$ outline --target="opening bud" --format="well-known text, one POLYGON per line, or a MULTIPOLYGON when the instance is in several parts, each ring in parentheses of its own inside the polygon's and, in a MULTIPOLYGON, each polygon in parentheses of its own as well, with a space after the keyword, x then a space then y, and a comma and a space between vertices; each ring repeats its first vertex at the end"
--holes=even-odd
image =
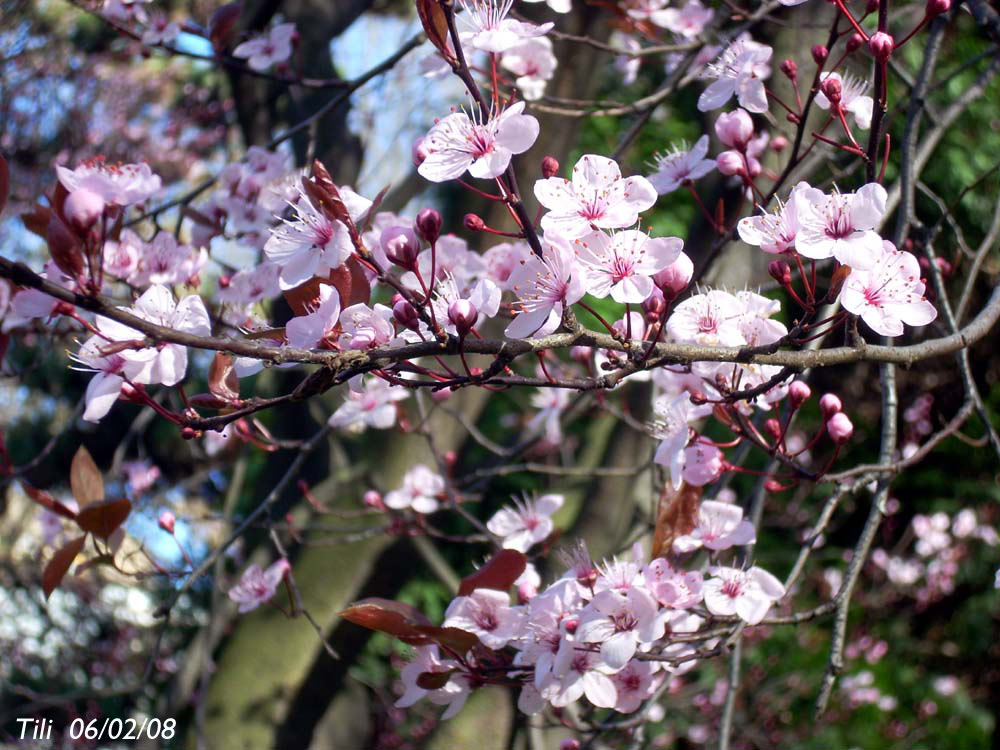
POLYGON ((886 62, 890 57, 894 49, 895 42, 892 36, 884 32, 879 31, 872 35, 868 42, 869 48, 876 59, 882 62, 886 62))
POLYGON ((174 534, 175 525, 176 519, 173 513, 169 511, 163 511, 158 518, 158 524, 161 529, 172 535, 174 534))
POLYGON ((382 495, 377 490, 367 490, 363 496, 363 502, 366 507, 381 511, 385 511, 386 507, 383 501, 382 495))
POLYGON ((741 154, 734 150, 727 150, 719 154, 716 159, 718 169, 723 175, 732 176, 743 174, 745 171, 745 165, 744 160, 741 154))
POLYGON ((811 52, 814 62, 818 65, 822 65, 828 57, 829 53, 828 49, 822 45, 816 45, 811 48, 811 52))
POLYGON ((673 263, 653 276, 654 283, 661 291, 666 301, 671 301, 687 288, 693 275, 694 270, 693 263, 688 255, 682 252, 673 263))
POLYGON ((810 398, 811 394, 811 390, 807 384, 799 380, 795 380, 790 384, 788 393, 791 404, 793 408, 798 409, 804 402, 810 398))
POLYGON ((437 210, 430 208, 425 208, 419 212, 416 218, 415 223, 416 232, 422 239, 431 244, 437 241, 441 233, 443 225, 443 219, 441 215, 437 210))
POLYGON ((751 117, 745 110, 739 108, 734 111, 720 115, 715 122, 715 132, 724 145, 734 149, 745 150, 747 144, 753 135, 754 129, 751 117))
POLYGON ((847 416, 842 412, 838 412, 828 419, 826 423, 827 432, 833 441, 839 445, 843 444, 850 438, 853 433, 853 425, 847 416))
POLYGON ((407 270, 414 270, 417 265, 417 258, 420 249, 419 240, 412 229, 402 226, 391 226, 382 231, 380 238, 380 244, 388 259, 393 263, 407 270))
POLYGON ((842 86, 840 81, 832 76, 825 79, 820 86, 821 91, 825 95, 832 105, 838 105, 842 97, 842 86))
POLYGON ((86 188, 80 188, 70 193, 64 201, 63 212, 66 219, 74 229, 81 234, 85 234, 97 223, 104 211, 105 203, 102 197, 96 193, 86 188))
POLYGON ((460 338, 464 338, 473 327, 478 317, 478 311, 473 303, 466 299, 459 299, 451 303, 448 309, 448 317, 451 323, 455 326, 460 338))
POLYGON ((841 412, 842 408, 841 400, 835 395, 831 393, 827 393, 822 396, 819 403, 824 420, 828 420, 834 415, 841 412))
POLYGON ((541 171, 543 178, 549 178, 558 175, 560 164, 556 158, 549 156, 543 158, 541 165, 541 171))
POLYGON ((486 226, 482 218, 476 214, 472 213, 467 213, 463 220, 464 225, 468 230, 476 232, 484 230, 486 226))
POLYGON ((416 331, 419 327, 419 317, 414 307, 406 300, 401 297, 393 303, 393 314, 396 321, 405 328, 416 331))
POLYGON ((768 265, 768 272, 777 282, 783 286, 788 286, 791 282, 791 269, 788 263, 783 260, 773 260, 768 265))
POLYGON ((641 303, 648 323, 654 323, 660 320, 663 314, 666 310, 667 306, 662 294, 657 294, 655 291, 641 303))

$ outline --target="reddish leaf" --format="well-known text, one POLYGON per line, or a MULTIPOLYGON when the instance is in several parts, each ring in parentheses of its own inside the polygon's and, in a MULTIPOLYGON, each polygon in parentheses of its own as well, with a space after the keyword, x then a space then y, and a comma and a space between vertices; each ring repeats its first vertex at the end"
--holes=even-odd
POLYGON ((652 558, 670 556, 675 538, 689 533, 695 527, 703 488, 692 486, 684 482, 677 491, 669 481, 665 486, 660 496, 652 550, 652 558))
POLYGON ((418 675, 416 682, 417 686, 427 690, 435 690, 445 686, 455 670, 449 670, 441 672, 424 672, 418 675))
POLYGON ((55 211, 50 211, 48 215, 48 224, 45 235, 51 257, 59 269, 71 277, 77 277, 82 273, 84 264, 80 243, 55 211))
POLYGON ((218 7, 213 13, 209 21, 209 37, 215 50, 221 52, 229 46, 230 39, 242 12, 242 2, 231 2, 218 7))
POLYGON ((415 626, 418 632, 449 651, 462 656, 472 649, 482 645, 476 635, 467 631, 452 627, 426 626, 415 626))
POLYGON ((23 482, 22 486, 25 492, 37 503, 49 511, 70 520, 76 520, 76 513, 72 510, 54 498, 47 492, 35 488, 23 482))
POLYGON ((37 203, 30 212, 21 213, 20 217, 26 229, 44 239, 46 238, 50 217, 50 209, 37 203))
POLYGON ((494 557, 477 571, 463 579, 459 588, 459 595, 466 596, 472 593, 475 589, 482 588, 507 591, 518 577, 523 573, 526 567, 527 559, 525 555, 519 551, 508 549, 502 549, 494 557))
POLYGON ((838 297, 845 282, 852 270, 850 266, 845 265, 841 265, 834 272, 831 278, 830 287, 827 293, 826 299, 832 301, 838 297))
POLYGON ((7 201, 9 195, 10 179, 9 167, 4 157, 0 153, 0 215, 2 213, 7 201))
POLYGON ((446 15, 438 0, 417 0, 417 9, 420 20, 428 39, 438 50, 449 64, 457 59, 451 49, 448 38, 448 28, 446 15))
POLYGON ((385 633, 399 638, 412 645, 424 645, 431 642, 431 639, 421 633, 418 627, 431 625, 426 617, 417 609, 404 603, 378 598, 368 598, 355 603, 339 614, 342 618, 359 626, 385 633))
POLYGON ((83 535, 67 543, 56 552, 45 568, 42 577, 42 585, 46 600, 55 589, 59 586, 76 557, 82 551, 87 535, 83 535))
POLYGON ((106 540, 124 523, 131 511, 131 503, 126 499, 113 499, 92 503, 79 512, 76 520, 81 529, 98 537, 106 540))
POLYGON ((369 209, 361 220, 360 232, 365 233, 371 229, 374 218, 377 212, 389 190, 391 186, 387 185, 375 196, 369 209))
POLYGON ((73 458, 70 471, 70 481, 73 494, 81 508, 93 502, 103 500, 105 496, 103 479, 100 471, 94 462, 89 452, 84 446, 80 446, 73 458))
POLYGON ((210 367, 208 382, 210 392, 222 400, 231 402, 240 400, 240 386, 238 377, 234 369, 234 356, 223 352, 217 352, 210 367))
POLYGON ((196 408, 204 408, 216 410, 220 410, 233 407, 230 402, 212 394, 206 393, 194 394, 188 398, 190 405, 196 408))

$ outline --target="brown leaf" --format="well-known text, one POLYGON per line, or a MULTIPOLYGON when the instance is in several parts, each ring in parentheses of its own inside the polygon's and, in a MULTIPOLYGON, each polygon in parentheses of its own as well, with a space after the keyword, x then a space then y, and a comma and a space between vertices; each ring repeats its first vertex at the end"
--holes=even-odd
POLYGON ((475 589, 484 588, 503 591, 507 591, 518 577, 523 573, 526 567, 527 559, 523 553, 510 549, 502 549, 488 562, 475 572, 462 580, 458 592, 462 596, 466 596, 472 593, 475 589))
POLYGON ((453 627, 425 626, 416 626, 416 630, 447 650, 459 655, 464 655, 474 648, 482 645, 476 635, 467 631, 453 627))
POLYGON ((75 520, 77 516, 75 512, 54 498, 47 492, 40 490, 22 482, 22 486, 24 490, 34 501, 54 514, 61 516, 69 520, 75 520))
POLYGON ((70 471, 70 481, 73 494, 81 509, 95 501, 103 500, 105 496, 103 479, 100 471, 93 460, 89 452, 84 446, 80 446, 73 458, 70 471))
POLYGON ((43 571, 42 580, 43 591, 47 600, 55 588, 59 586, 76 557, 82 551, 86 538, 85 534, 67 543, 56 552, 43 571))
POLYGON ((8 199, 10 186, 10 176, 8 164, 1 153, 0 155, 0 213, 1 215, 8 199))
POLYGON ((131 503, 126 499, 113 499, 92 503, 79 512, 76 520, 81 529, 98 537, 106 540, 124 523, 131 511, 131 503))
POLYGON ((433 641, 419 631, 419 626, 429 626, 430 622, 418 609, 404 603, 378 598, 369 598, 354 603, 345 610, 339 613, 341 617, 351 623, 397 637, 412 645, 425 645, 433 641))
POLYGON ((449 32, 446 15, 438 0, 417 0, 417 12, 428 39, 438 50, 441 54, 450 64, 457 61, 449 43, 448 36, 449 32))
POLYGON ((209 370, 208 386, 211 393, 221 399, 227 401, 232 402, 240 400, 240 386, 239 379, 234 369, 235 358, 229 354, 221 351, 216 353, 209 370))
POLYGON ((51 257, 59 269, 68 275, 75 278, 81 274, 84 266, 82 249, 80 243, 56 212, 50 211, 48 215, 48 223, 45 235, 51 257))
POLYGON ((668 481, 660 495, 651 558, 667 557, 671 554, 673 543, 676 538, 689 533, 696 525, 702 492, 702 488, 693 486, 683 482, 678 490, 674 490, 672 483, 668 481))
POLYGON ((417 686, 427 690, 435 690, 444 687, 447 683, 451 675, 456 670, 449 670, 441 672, 424 672, 419 674, 416 680, 417 686))
POLYGON ((374 218, 377 212, 389 190, 391 186, 387 185, 375 196, 369 209, 361 220, 361 225, 360 229, 361 233, 367 232, 371 229, 374 218))
POLYGON ((830 287, 825 298, 829 301, 835 300, 839 295, 844 283, 852 271, 852 267, 845 265, 840 265, 834 272, 831 278, 830 287))

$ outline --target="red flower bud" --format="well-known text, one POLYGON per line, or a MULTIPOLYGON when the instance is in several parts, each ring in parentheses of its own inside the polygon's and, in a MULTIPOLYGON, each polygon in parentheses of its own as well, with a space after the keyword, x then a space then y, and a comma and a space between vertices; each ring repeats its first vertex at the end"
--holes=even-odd
POLYGON ((876 59, 882 62, 886 62, 892 54, 895 43, 892 36, 884 32, 879 31, 872 35, 868 42, 869 48, 876 59))
POLYGON ((436 242, 441 233, 443 225, 443 219, 440 213, 436 210, 432 208, 425 208, 419 212, 416 218, 415 223, 416 232, 422 239, 431 244, 436 242))
POLYGON ((780 69, 785 76, 794 81, 797 77, 798 68, 796 61, 789 59, 787 59, 781 62, 780 69))
POLYGON ((840 412, 842 408, 841 400, 835 395, 831 393, 827 393, 822 396, 819 403, 824 420, 828 420, 834 415, 840 412))
POLYGON ((927 0, 925 12, 928 17, 934 17, 948 11, 951 6, 951 0, 927 0))
POLYGON ((558 160, 551 156, 547 156, 543 158, 541 165, 541 172, 544 178, 549 178, 558 174, 560 166, 558 160))
POLYGON ((821 91, 825 95, 832 105, 838 105, 842 97, 842 84, 837 78, 829 77, 824 80, 820 86, 821 91))
POLYGON ((804 402, 810 398, 811 394, 811 390, 807 384, 799 380, 795 380, 790 384, 788 394, 792 407, 796 409, 800 407, 804 402))
POLYGON ((783 286, 788 286, 791 282, 791 270, 789 264, 783 260, 773 260, 768 265, 768 271, 771 276, 783 286))
POLYGON ((765 430, 771 439, 777 441, 781 435, 781 424, 776 418, 769 418, 764 423, 765 430))
POLYGON ((851 53, 860 48, 864 42, 864 39, 861 34, 856 32, 851 35, 845 45, 847 52, 851 53))
POLYGON ((176 519, 173 513, 169 511, 163 511, 158 518, 158 524, 161 529, 172 535, 174 534, 175 524, 176 519))
POLYGON ((380 244, 388 259, 393 263, 407 270, 414 270, 417 265, 417 258, 420 248, 418 239, 413 230, 402 226, 391 226, 382 231, 380 238, 380 244))
POLYGON ((468 230, 476 232, 484 230, 486 226, 482 218, 476 214, 472 213, 467 213, 465 216, 463 221, 464 225, 468 230))
POLYGON ((419 327, 419 317, 417 311, 407 300, 401 298, 393 304, 393 314, 396 321, 402 326, 411 330, 417 330, 419 327))
POLYGON ((818 65, 822 65, 826 60, 829 54, 828 49, 822 45, 816 45, 812 47, 811 52, 814 62, 818 65))

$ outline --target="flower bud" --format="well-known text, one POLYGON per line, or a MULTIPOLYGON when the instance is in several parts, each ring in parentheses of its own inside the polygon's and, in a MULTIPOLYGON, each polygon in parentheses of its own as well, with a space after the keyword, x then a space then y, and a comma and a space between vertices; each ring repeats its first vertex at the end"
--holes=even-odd
POLYGON ((440 213, 436 210, 432 208, 425 208, 418 213, 415 222, 415 227, 418 235, 424 240, 430 244, 435 243, 440 235, 443 225, 443 219, 440 213))
POLYGON ((842 405, 840 399, 835 394, 827 393, 822 396, 819 403, 824 420, 828 420, 834 415, 838 413, 842 410, 842 405))
POLYGON ((467 213, 463 220, 464 225, 468 230, 476 232, 481 231, 486 227, 484 220, 476 214, 472 213, 467 213))
POLYGON ((840 80, 831 76, 825 79, 820 85, 820 89, 832 105, 836 106, 840 103, 842 96, 842 85, 840 80))
POLYGON ((455 326, 460 338, 464 338, 473 327, 478 317, 478 311, 473 303, 466 299, 459 299, 451 303, 448 309, 448 317, 451 323, 455 326))
POLYGON ((158 524, 161 529, 172 535, 174 534, 175 525, 176 519, 173 513, 169 511, 163 511, 158 518, 158 524))
POLYGON ((785 76, 794 81, 797 77, 798 68, 796 61, 789 59, 787 59, 781 62, 780 69, 785 76))
POLYGON ((64 216, 71 226, 81 234, 86 234, 102 215, 105 207, 104 199, 96 193, 86 188, 80 188, 73 191, 66 197, 63 207, 64 216))
POLYGON ((648 323, 654 323, 660 320, 667 307, 666 303, 662 295, 654 292, 642 302, 642 307, 648 323))
POLYGON ((744 150, 747 144, 752 137, 754 129, 752 120, 749 114, 740 107, 733 112, 721 114, 715 122, 715 132, 724 145, 735 149, 744 150))
POLYGON ((775 479, 771 479, 766 481, 764 487, 767 492, 771 493, 775 493, 784 491, 790 488, 783 485, 775 479))
POLYGON ((951 0, 927 0, 925 8, 925 12, 928 17, 934 17, 948 11, 951 6, 951 0))
POLYGON ((363 503, 366 507, 381 511, 385 511, 386 507, 383 501, 382 495, 377 490, 367 490, 363 496, 363 503))
POLYGON ((861 47, 865 40, 864 39, 861 34, 856 32, 851 35, 845 45, 846 50, 848 53, 852 53, 861 47))
POLYGON ((747 171, 750 177, 754 178, 761 174, 762 170, 762 166, 758 160, 751 156, 747 156, 747 171))
POLYGON ((181 437, 185 440, 189 440, 198 438, 202 435, 201 431, 188 426, 186 426, 181 429, 181 437))
POLYGON ((231 277, 224 275, 220 275, 218 278, 217 283, 220 289, 225 289, 229 287, 231 283, 231 277))
POLYGON ((570 353, 573 360, 584 366, 589 366, 592 353, 592 348, 587 346, 578 345, 572 347, 570 353))
POLYGON ((431 391, 431 397, 434 402, 439 403, 446 401, 454 394, 451 388, 442 388, 433 390, 431 391))
POLYGON ((417 258, 420 248, 419 241, 413 230, 403 226, 391 226, 382 231, 380 238, 380 244, 388 259, 393 263, 407 270, 414 270, 417 265, 417 258))
POLYGON ((853 426, 847 415, 842 412, 838 412, 828 419, 826 423, 827 432, 833 441, 839 445, 845 443, 851 436, 853 432, 853 426))
POLYGON ((867 0, 866 7, 866 16, 877 12, 879 7, 879 0, 867 0))
POLYGON ((730 176, 739 175, 745 173, 745 165, 743 157, 739 152, 732 150, 727 150, 719 154, 716 159, 718 169, 723 175, 730 176))
POLYGON ((561 741, 559 746, 559 750, 579 750, 581 746, 580 741, 575 738, 566 738, 561 741))
POLYGON ((811 390, 807 384, 800 380, 795 380, 790 384, 788 392, 789 397, 792 407, 796 409, 800 407, 804 402, 810 398, 811 394, 811 390))
POLYGON ((781 436, 781 424, 776 418, 770 418, 764 421, 764 426, 765 430, 771 439, 777 441, 781 436))
POLYGON ((418 330, 419 326, 419 317, 417 312, 413 306, 406 300, 400 297, 399 300, 393 303, 393 314, 396 321, 402 326, 411 330, 418 330))
POLYGON ((414 141, 411 150, 413 165, 419 167, 427 157, 430 154, 424 144, 424 137, 420 137, 414 141))
POLYGON ((654 283, 661 290, 666 301, 671 301, 687 288, 694 273, 693 263, 688 255, 682 252, 673 263, 653 276, 654 283))
POLYGON ((791 282, 791 269, 788 263, 783 260, 773 260, 768 265, 768 272, 777 282, 783 286, 788 286, 791 282))
POLYGON ((826 60, 829 54, 828 49, 822 45, 816 45, 811 48, 811 52, 814 62, 818 65, 822 65, 826 60))
POLYGON ((541 165, 541 171, 543 178, 547 179, 558 174, 560 166, 558 160, 551 156, 547 156, 543 158, 541 165))
POLYGON ((784 136, 779 135, 771 139, 769 144, 771 149, 776 153, 780 153, 789 146, 788 141, 784 136))
POLYGON ((895 44, 893 37, 887 33, 879 31, 872 35, 868 41, 869 48, 876 59, 882 62, 886 62, 892 54, 895 44))

